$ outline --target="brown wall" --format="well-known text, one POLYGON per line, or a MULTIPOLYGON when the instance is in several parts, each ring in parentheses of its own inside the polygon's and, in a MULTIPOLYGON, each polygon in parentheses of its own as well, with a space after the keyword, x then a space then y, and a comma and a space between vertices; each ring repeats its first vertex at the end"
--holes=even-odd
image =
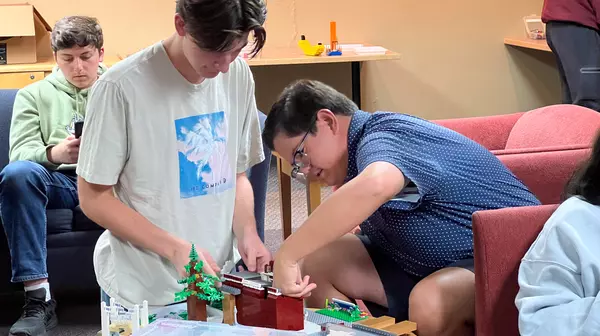
MULTIPOLYGON (((560 102, 560 90, 553 57, 550 53, 524 50, 505 46, 502 41, 504 36, 523 36, 522 16, 540 12, 542 0, 507 0, 503 1, 459 0, 455 1, 385 0, 269 0, 268 33, 268 48, 294 45, 301 34, 305 34, 311 42, 328 41, 330 20, 337 21, 340 43, 354 43, 365 42, 381 45, 402 54, 401 60, 367 63, 363 68, 363 108, 367 110, 388 110, 414 114, 427 118, 443 118, 511 113, 560 102)), ((63 15, 80 14, 96 16, 100 20, 105 32, 107 55, 128 54, 171 34, 173 25, 174 0, 28 0, 34 4, 51 25, 63 15)), ((304 77, 319 79, 331 84, 345 93, 350 94, 350 65, 336 65, 253 67, 257 83, 257 97, 260 109, 268 110, 272 101, 286 84, 297 78, 304 77)), ((14 3, 14 0, 0 0, 0 3, 14 3)))

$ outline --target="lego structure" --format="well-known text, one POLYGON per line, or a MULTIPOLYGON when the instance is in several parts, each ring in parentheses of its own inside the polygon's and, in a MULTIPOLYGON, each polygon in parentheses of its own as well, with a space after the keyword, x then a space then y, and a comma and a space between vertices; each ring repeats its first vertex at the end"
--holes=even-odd
POLYGON ((197 336, 220 335, 252 335, 275 336, 292 336, 296 335, 311 336, 331 335, 346 336, 372 336, 376 335, 389 336, 415 336, 416 326, 414 322, 406 321, 395 324, 395 319, 386 316, 377 318, 370 317, 365 320, 349 324, 336 319, 315 313, 311 309, 306 309, 307 315, 305 329, 301 331, 295 331, 271 329, 238 325, 231 326, 226 324, 197 321, 191 321, 164 319, 160 319, 136 333, 137 336, 197 336), (323 322, 322 318, 328 320, 323 322))
POLYGON ((216 288, 215 283, 220 280, 216 277, 203 273, 203 261, 199 259, 196 249, 193 243, 189 254, 190 261, 185 267, 187 276, 177 282, 180 284, 186 284, 185 288, 181 291, 175 294, 175 301, 187 300, 187 320, 207 321, 207 304, 219 301, 223 299, 223 294, 216 288))
POLYGON ((334 298, 330 300, 332 301, 326 300, 325 307, 324 309, 317 310, 316 313, 332 317, 347 322, 354 322, 366 319, 367 317, 367 313, 360 310, 356 304, 334 298))
POLYGON ((300 330, 304 329, 304 313, 303 300, 300 298, 294 298, 282 295, 278 289, 272 287, 273 276, 271 264, 266 266, 264 272, 257 273, 244 271, 240 272, 235 272, 223 275, 223 285, 222 290, 227 291, 232 290, 230 294, 235 296, 235 306, 237 309, 237 323, 242 325, 275 329, 282 330, 300 330))
POLYGON ((149 324, 148 311, 148 306, 147 301, 143 301, 142 306, 136 304, 130 312, 119 304, 115 302, 114 298, 111 298, 108 306, 104 301, 101 304, 101 336, 129 336, 141 329, 149 324))

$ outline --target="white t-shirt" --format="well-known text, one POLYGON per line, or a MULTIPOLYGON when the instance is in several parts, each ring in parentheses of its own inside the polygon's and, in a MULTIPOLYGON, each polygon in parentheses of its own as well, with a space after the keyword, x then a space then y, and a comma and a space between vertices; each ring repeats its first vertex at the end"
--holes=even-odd
MULTIPOLYGON (((122 202, 142 215, 154 224, 209 251, 217 263, 222 266, 227 260, 236 261, 239 257, 234 242, 232 224, 235 199, 236 172, 241 173, 264 159, 258 115, 254 94, 254 81, 248 65, 241 57, 232 62, 229 72, 195 85, 187 81, 172 64, 161 41, 116 64, 99 79, 92 88, 88 102, 77 170, 78 175, 90 183, 114 186, 115 194, 122 202)), ((150 251, 140 249, 105 230, 96 244, 94 256, 94 267, 100 287, 123 306, 130 307, 145 300, 153 307, 174 303, 174 294, 183 288, 177 282, 179 275, 169 261, 150 251)))

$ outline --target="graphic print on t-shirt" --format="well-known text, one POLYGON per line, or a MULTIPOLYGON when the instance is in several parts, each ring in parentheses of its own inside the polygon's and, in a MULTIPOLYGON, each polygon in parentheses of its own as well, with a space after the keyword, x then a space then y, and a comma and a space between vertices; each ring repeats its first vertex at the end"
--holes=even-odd
POLYGON ((227 122, 224 111, 188 117, 175 120, 180 176, 180 198, 187 198, 210 194, 220 193, 233 187, 234 180, 233 171, 230 164, 227 149, 227 122))

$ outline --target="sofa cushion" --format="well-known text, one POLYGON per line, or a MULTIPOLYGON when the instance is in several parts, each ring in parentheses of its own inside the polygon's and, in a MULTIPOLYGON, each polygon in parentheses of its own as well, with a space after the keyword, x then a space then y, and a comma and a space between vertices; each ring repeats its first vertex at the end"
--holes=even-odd
POLYGON ((505 149, 534 148, 554 146, 575 145, 582 144, 591 146, 595 138, 597 130, 600 128, 600 113, 590 109, 576 105, 558 104, 535 109, 525 113, 515 124, 508 138, 505 149))
POLYGON ((104 229, 88 218, 83 212, 78 205, 73 211, 73 231, 81 231, 100 230, 104 230, 104 229))
POLYGON ((73 231, 73 211, 69 209, 49 209, 46 211, 47 217, 47 232, 50 234, 69 232, 73 231))
POLYGON ((483 146, 489 150, 501 150, 505 149, 508 138, 515 124, 526 112, 520 112, 511 114, 501 115, 462 118, 433 120, 432 122, 460 133, 483 146))

